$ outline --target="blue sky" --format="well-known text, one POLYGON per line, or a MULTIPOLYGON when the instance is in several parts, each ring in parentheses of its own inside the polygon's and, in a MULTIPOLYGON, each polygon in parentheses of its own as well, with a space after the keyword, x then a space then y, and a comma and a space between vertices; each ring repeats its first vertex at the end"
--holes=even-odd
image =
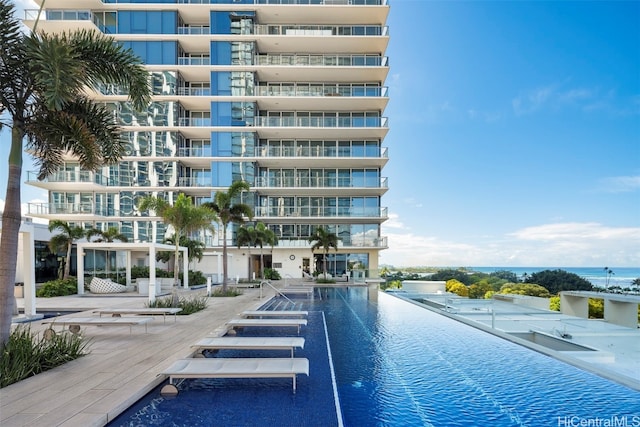
MULTIPOLYGON (((458 1, 390 0, 390 72, 387 82, 392 97, 384 115, 390 119, 390 131, 385 141, 391 158, 382 175, 389 178, 389 190, 381 203, 389 209, 390 219, 383 226, 383 234, 389 238, 389 249, 382 252, 380 263, 397 266, 441 266, 640 267, 640 1, 458 1)), ((46 193, 23 185, 23 203, 33 199, 46 200, 46 193)), ((7 157, 9 133, 5 129, 0 136, 0 157, 7 157)), ((0 199, 4 198, 7 170, 0 168, 0 199)))

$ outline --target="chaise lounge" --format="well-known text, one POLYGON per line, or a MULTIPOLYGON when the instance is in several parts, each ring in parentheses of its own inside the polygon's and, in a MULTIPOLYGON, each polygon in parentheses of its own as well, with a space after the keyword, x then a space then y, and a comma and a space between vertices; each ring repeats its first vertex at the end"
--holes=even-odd
POLYGON ((194 358, 190 359, 179 359, 159 375, 169 375, 169 383, 161 389, 161 395, 177 395, 179 385, 186 379, 211 378, 291 378, 293 382, 293 392, 296 393, 296 375, 302 374, 309 375, 309 361, 305 358, 194 358), (182 380, 174 385, 174 379, 182 380))

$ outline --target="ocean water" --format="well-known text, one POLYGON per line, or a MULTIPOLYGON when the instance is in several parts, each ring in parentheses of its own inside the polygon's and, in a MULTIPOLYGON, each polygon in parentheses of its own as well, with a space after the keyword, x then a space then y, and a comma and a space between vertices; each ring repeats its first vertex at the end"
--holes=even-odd
POLYGON ((475 271, 485 273, 490 273, 503 270, 513 272, 522 280, 525 273, 529 275, 538 272, 546 270, 555 270, 560 269, 577 275, 592 283, 593 286, 600 287, 613 286, 619 286, 623 288, 631 287, 632 280, 640 277, 640 267, 626 267, 622 268, 612 267, 607 268, 613 272, 610 276, 603 267, 596 267, 470 267, 469 269, 475 271))

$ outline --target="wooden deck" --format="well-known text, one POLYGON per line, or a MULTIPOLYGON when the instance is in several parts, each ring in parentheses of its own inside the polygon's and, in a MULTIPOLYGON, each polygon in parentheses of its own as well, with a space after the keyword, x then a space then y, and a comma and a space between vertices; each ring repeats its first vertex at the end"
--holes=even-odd
MULTIPOLYGON (((214 331, 214 335, 222 336, 227 331, 226 322, 239 316, 242 311, 257 309, 272 296, 273 292, 265 292, 261 300, 258 289, 245 289, 242 296, 227 298, 218 297, 209 299, 208 309, 188 316, 181 316, 177 323, 149 322, 148 333, 131 334, 125 329, 118 333, 116 328, 92 328, 84 334, 91 339, 89 347, 90 354, 74 361, 7 387, 0 389, 0 425, 4 427, 31 426, 51 426, 80 427, 103 426, 166 379, 159 375, 176 360, 192 356, 194 350, 191 346, 214 331)), ((49 308, 59 311, 84 311, 83 317, 96 316, 92 311, 108 307, 143 308, 147 299, 134 296, 110 297, 75 296, 50 298, 37 298, 38 312, 49 308)), ((38 321, 30 323, 32 332, 43 332, 48 326, 38 321)), ((204 291, 185 291, 191 296, 204 291)))

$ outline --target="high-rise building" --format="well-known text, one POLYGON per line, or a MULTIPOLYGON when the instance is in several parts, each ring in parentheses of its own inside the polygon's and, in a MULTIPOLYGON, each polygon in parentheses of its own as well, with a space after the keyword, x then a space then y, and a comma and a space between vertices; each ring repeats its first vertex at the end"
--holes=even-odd
MULTIPOLYGON (((29 174, 28 183, 48 190, 48 203, 29 205, 29 216, 57 219, 103 230, 115 226, 133 242, 162 242, 171 232, 160 220, 136 209, 137 199, 147 195, 161 196, 172 204, 179 192, 190 196, 197 205, 211 200, 216 191, 226 191, 235 180, 245 180, 252 189, 242 195, 242 202, 254 207, 254 221, 264 223, 278 237, 278 245, 262 249, 266 265, 278 270, 282 276, 301 277, 303 272, 321 269, 321 254, 313 255, 307 238, 320 226, 340 237, 338 250, 328 252, 328 271, 335 276, 377 277, 379 251, 388 246, 380 226, 387 218, 387 210, 380 202, 388 187, 382 172, 388 158, 383 141, 389 129, 384 113, 389 97, 384 83, 390 68, 385 53, 389 39, 386 22, 390 7, 384 0, 47 0, 37 29, 47 32, 87 29, 102 31, 137 54, 149 71, 154 99, 146 112, 135 112, 119 87, 104 87, 91 97, 111 110, 126 142, 126 152, 120 163, 95 173, 82 170, 74 159, 68 157, 63 168, 40 182, 34 173, 29 174)), ((260 248, 236 247, 236 226, 231 226, 226 236, 202 234, 191 236, 206 242, 206 253, 218 252, 225 238, 230 249, 229 276, 246 277, 259 266, 260 248)), ((197 268, 205 273, 218 274, 216 263, 206 256, 197 268)), ((29 10, 24 23, 33 28, 36 10, 29 10)))

